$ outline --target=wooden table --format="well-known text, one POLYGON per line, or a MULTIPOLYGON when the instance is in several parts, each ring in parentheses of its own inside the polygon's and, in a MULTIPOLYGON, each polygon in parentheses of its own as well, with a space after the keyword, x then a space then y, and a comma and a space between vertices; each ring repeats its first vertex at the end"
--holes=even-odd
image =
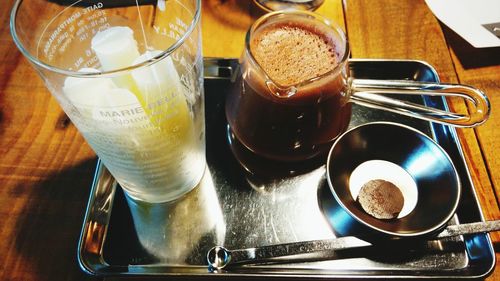
MULTIPOLYGON (((76 259, 76 247, 96 161, 95 155, 46 89, 41 80, 13 44, 8 27, 9 13, 14 0, 0 1, 0 20, 3 24, 0 28, 0 201, 0 216, 2 223, 0 234, 0 280, 91 280, 78 267, 76 259)), ((425 60, 436 68, 443 82, 470 84, 484 90, 490 97, 493 109, 490 120, 479 128, 458 130, 472 178, 486 219, 500 219, 499 201, 500 193, 500 141, 500 115, 497 111, 500 106, 500 48, 486 49, 475 49, 436 19, 423 0, 355 0, 349 1, 327 0, 317 12, 338 21, 344 26, 349 38, 353 58, 392 58, 425 60)), ((242 51, 244 34, 248 27, 262 13, 251 1, 235 0, 204 0, 202 21, 203 27, 203 51, 205 56, 226 57, 238 57, 242 51)), ((467 110, 465 102, 452 100, 450 104, 454 110, 462 111, 467 110)), ((492 236, 498 259, 500 257, 500 234, 495 232, 492 236)), ((499 269, 488 280, 500 279, 499 269)))

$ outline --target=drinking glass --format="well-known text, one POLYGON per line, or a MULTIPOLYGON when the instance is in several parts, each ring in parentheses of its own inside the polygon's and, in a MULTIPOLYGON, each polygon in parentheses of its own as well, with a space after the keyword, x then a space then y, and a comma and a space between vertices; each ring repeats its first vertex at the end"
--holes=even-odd
POLYGON ((75 0, 16 0, 11 15, 11 31, 15 44, 32 65, 73 123, 128 195, 133 199, 150 202, 164 202, 178 198, 196 186, 202 177, 205 167, 203 64, 201 49, 200 0, 152 1, 126 0, 122 1, 110 0, 91 1, 75 0))
POLYGON ((313 11, 323 4, 324 0, 253 0, 257 5, 267 11, 290 10, 290 9, 297 10, 306 10, 313 11))

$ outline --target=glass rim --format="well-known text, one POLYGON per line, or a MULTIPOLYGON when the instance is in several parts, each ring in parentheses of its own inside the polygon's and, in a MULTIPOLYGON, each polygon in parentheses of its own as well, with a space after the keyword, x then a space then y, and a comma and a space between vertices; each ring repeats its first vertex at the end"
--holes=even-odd
MULTIPOLYGON (((275 10, 271 8, 257 0, 253 0, 253 1, 256 5, 262 9, 267 12, 279 11, 280 10, 275 10)), ((307 9, 303 9, 303 11, 313 11, 318 9, 320 5, 316 6, 312 6, 311 8, 307 9)), ((322 0, 320 4, 323 4, 324 0, 322 0)), ((286 9, 281 10, 282 11, 286 9)))
MULTIPOLYGON (((32 63, 36 66, 46 70, 67 76, 78 77, 94 77, 113 76, 121 74, 154 64, 169 56, 171 54, 181 46, 193 32, 201 17, 201 0, 196 0, 196 7, 195 12, 187 30, 171 45, 166 50, 162 50, 161 53, 143 62, 126 67, 114 69, 109 71, 89 72, 81 72, 69 70, 54 66, 41 61, 32 55, 24 46, 18 36, 16 28, 16 21, 17 15, 22 3, 30 0, 16 0, 10 14, 10 32, 15 44, 22 54, 32 63)), ((74 5, 83 0, 77 0, 71 5, 74 5)))
POLYGON ((271 81, 275 85, 282 89, 286 89, 294 87, 300 87, 322 79, 328 76, 339 73, 347 62, 350 52, 348 41, 344 32, 340 26, 335 22, 321 15, 310 11, 296 10, 283 10, 268 13, 255 21, 246 33, 245 42, 245 52, 247 53, 251 63, 257 67, 261 73, 263 73, 267 81, 271 81), (275 82, 260 65, 253 54, 250 47, 251 39, 258 28, 269 19, 283 17, 288 15, 307 16, 319 21, 337 33, 342 38, 342 47, 344 48, 344 52, 341 57, 337 65, 331 70, 321 75, 293 84, 285 85, 275 82))

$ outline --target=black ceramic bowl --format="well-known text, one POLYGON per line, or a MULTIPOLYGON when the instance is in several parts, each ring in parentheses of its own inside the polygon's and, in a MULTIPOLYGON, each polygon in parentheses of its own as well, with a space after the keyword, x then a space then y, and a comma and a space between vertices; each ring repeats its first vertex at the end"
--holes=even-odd
POLYGON ((327 162, 327 179, 334 199, 329 211, 329 220, 337 234, 344 236, 354 235, 380 239, 420 238, 434 235, 444 228, 455 212, 460 199, 461 187, 458 175, 450 158, 444 150, 430 138, 417 130, 401 124, 382 122, 375 122, 356 127, 346 132, 337 139, 330 151, 327 162), (378 219, 365 212, 356 200, 356 190, 360 188, 360 182, 377 178, 384 179, 394 183, 403 190, 405 206, 399 217, 391 219, 378 219))

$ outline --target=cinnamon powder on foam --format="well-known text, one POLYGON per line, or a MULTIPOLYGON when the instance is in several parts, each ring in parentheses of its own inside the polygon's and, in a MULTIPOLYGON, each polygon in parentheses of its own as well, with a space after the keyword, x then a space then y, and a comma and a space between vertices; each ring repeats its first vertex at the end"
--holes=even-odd
POLYGON ((297 24, 284 23, 265 27, 255 36, 251 43, 251 47, 252 53, 259 64, 271 79, 280 84, 288 86, 293 85, 324 74, 334 69, 338 62, 334 44, 332 40, 328 40, 326 34, 321 34, 319 30, 313 33, 314 27, 304 26, 297 24))

